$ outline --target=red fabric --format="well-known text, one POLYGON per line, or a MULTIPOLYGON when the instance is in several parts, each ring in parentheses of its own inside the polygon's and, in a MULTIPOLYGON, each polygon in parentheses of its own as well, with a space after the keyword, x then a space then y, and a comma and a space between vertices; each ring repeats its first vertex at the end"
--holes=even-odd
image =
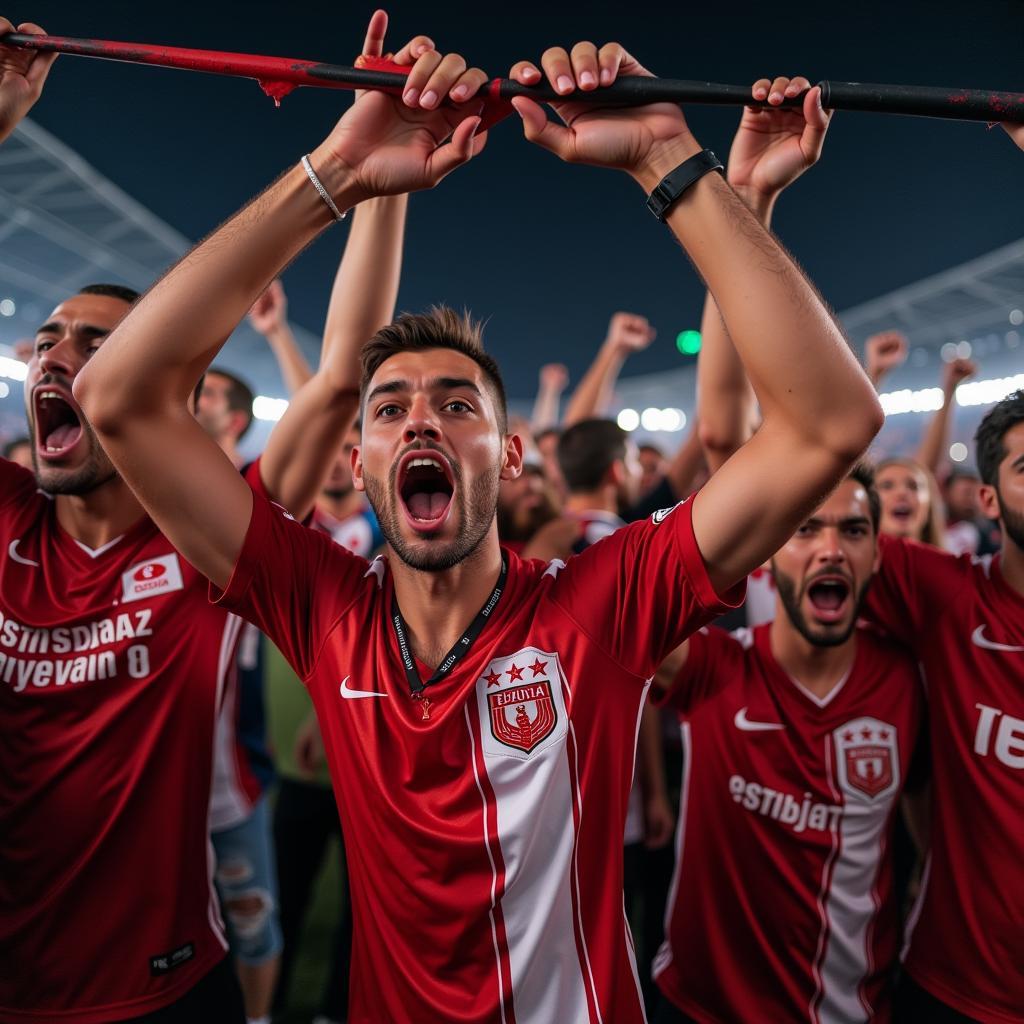
POLYGON ((910 921, 910 942, 904 965, 914 980, 944 1003, 985 1024, 1020 1024, 1024 1019, 1024 972, 1020 953, 1024 945, 1024 771, 1024 598, 1004 582, 997 557, 955 556, 918 544, 884 538, 881 569, 869 592, 868 611, 875 620, 908 645, 920 659, 928 693, 933 792, 930 856, 923 896, 910 921))
POLYGON ((476 643, 447 677, 427 690, 428 707, 411 697, 389 617, 393 583, 385 560, 366 563, 257 498, 247 540, 222 601, 254 621, 278 645, 310 689, 320 723, 346 838, 356 927, 352 968, 351 1024, 416 1024, 428 1020, 479 1024, 516 1021, 597 1021, 637 1024, 643 1019, 622 905, 622 841, 638 719, 652 669, 666 652, 721 609, 696 548, 687 504, 656 523, 653 519, 624 528, 564 566, 522 561, 510 553, 507 587, 476 643))
POLYGON ((916 667, 904 650, 864 629, 858 632, 856 659, 847 678, 822 703, 792 681, 771 655, 769 625, 731 635, 713 627, 691 636, 689 656, 667 700, 680 712, 684 745, 684 779, 677 838, 677 867, 667 914, 666 940, 654 963, 655 980, 668 999, 698 1021, 889 1021, 888 981, 897 957, 898 910, 892 897, 891 826, 916 743, 924 703, 916 667), (864 765, 866 782, 858 776, 858 765, 864 765))
POLYGON ((0 459, 0 750, 0 1022, 97 1024, 147 1014, 177 1000, 224 956, 226 948, 210 876, 207 816, 219 675, 229 667, 240 621, 207 604, 206 583, 144 517, 108 548, 89 554, 57 524, 54 501, 38 492, 33 475, 0 459), (151 973, 151 960, 190 945, 193 954, 165 973, 151 973))

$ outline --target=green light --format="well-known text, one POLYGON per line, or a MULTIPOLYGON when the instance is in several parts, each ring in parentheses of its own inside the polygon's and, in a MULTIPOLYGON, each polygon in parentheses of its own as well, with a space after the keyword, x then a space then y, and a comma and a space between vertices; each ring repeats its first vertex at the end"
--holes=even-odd
POLYGON ((701 348, 701 335, 700 331, 691 329, 682 331, 678 335, 676 341, 677 348, 681 354, 688 355, 694 355, 698 354, 701 348))

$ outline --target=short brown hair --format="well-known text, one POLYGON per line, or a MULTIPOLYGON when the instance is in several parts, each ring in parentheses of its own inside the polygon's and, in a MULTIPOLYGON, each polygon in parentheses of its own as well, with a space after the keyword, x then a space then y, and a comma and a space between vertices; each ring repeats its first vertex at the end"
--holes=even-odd
POLYGON ((481 369, 492 391, 501 432, 507 433, 507 399, 499 367, 494 359, 484 350, 481 323, 470 316, 468 312, 459 313, 446 306, 433 306, 422 314, 403 313, 395 321, 379 330, 361 350, 360 400, 364 400, 369 383, 381 365, 389 358, 402 352, 436 349, 452 349, 472 359, 481 369))
POLYGON ((227 395, 227 402, 229 410, 243 413, 246 418, 236 440, 240 440, 249 429, 254 419, 253 406, 255 398, 253 391, 243 380, 234 374, 218 366, 211 366, 204 375, 204 379, 210 375, 220 376, 228 382, 227 395))

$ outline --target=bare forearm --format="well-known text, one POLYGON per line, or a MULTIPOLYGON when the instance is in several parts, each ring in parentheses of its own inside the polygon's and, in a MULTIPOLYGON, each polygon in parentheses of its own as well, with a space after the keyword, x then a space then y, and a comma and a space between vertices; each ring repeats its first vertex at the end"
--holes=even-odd
MULTIPOLYGON (((882 416, 875 392, 848 347, 839 328, 810 283, 754 215, 717 174, 707 174, 673 207, 668 222, 708 285, 759 400, 766 421, 770 419, 816 444, 855 457, 869 442, 882 416)), ((658 183, 651 177, 638 179, 648 191, 658 183)))
MULTIPOLYGON (((756 402, 745 368, 729 335, 713 294, 707 291, 701 326, 702 343, 697 368, 697 388, 700 438, 710 473, 716 472, 751 436, 753 416, 756 402)), ((769 225, 775 199, 752 191, 736 192, 766 229, 769 225)))
POLYGON ((623 363, 623 353, 605 343, 573 393, 567 405, 564 417, 564 426, 568 427, 577 422, 594 417, 599 417, 605 414, 617 379, 623 363))
POLYGON ((538 389, 532 412, 530 424, 532 430, 536 435, 547 429, 557 426, 559 421, 559 409, 561 390, 541 383, 538 389))
POLYGON ((362 347, 380 328, 393 320, 400 279, 408 197, 403 195, 369 199, 355 211, 351 230, 332 290, 325 328, 320 368, 339 389, 359 387, 359 353, 362 347))
POLYGON ((267 341, 276 359, 287 393, 293 396, 313 375, 313 371, 300 349, 292 331, 286 323, 283 323, 267 334, 267 341))
POLYGON ((942 406, 934 413, 927 426, 917 453, 917 461, 935 475, 943 459, 943 453, 947 450, 952 418, 954 392, 947 388, 944 392, 942 406))
MULTIPOLYGON (((203 371, 273 276, 334 220, 300 166, 294 167, 191 252, 141 299, 84 370, 81 386, 94 392, 91 400, 99 413, 109 411, 114 419, 137 407, 143 414, 163 402, 184 403, 203 371)), ((341 206, 351 206, 358 198, 339 172, 336 181, 323 181, 341 206)))

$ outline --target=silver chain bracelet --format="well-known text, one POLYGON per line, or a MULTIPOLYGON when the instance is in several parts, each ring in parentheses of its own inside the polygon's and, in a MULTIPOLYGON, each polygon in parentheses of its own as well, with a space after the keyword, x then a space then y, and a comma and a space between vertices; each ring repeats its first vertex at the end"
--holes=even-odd
POLYGON ((324 202, 328 207, 334 216, 336 221, 342 221, 348 212, 341 212, 324 186, 319 179, 314 171, 307 153, 301 159, 302 165, 310 181, 324 202))

